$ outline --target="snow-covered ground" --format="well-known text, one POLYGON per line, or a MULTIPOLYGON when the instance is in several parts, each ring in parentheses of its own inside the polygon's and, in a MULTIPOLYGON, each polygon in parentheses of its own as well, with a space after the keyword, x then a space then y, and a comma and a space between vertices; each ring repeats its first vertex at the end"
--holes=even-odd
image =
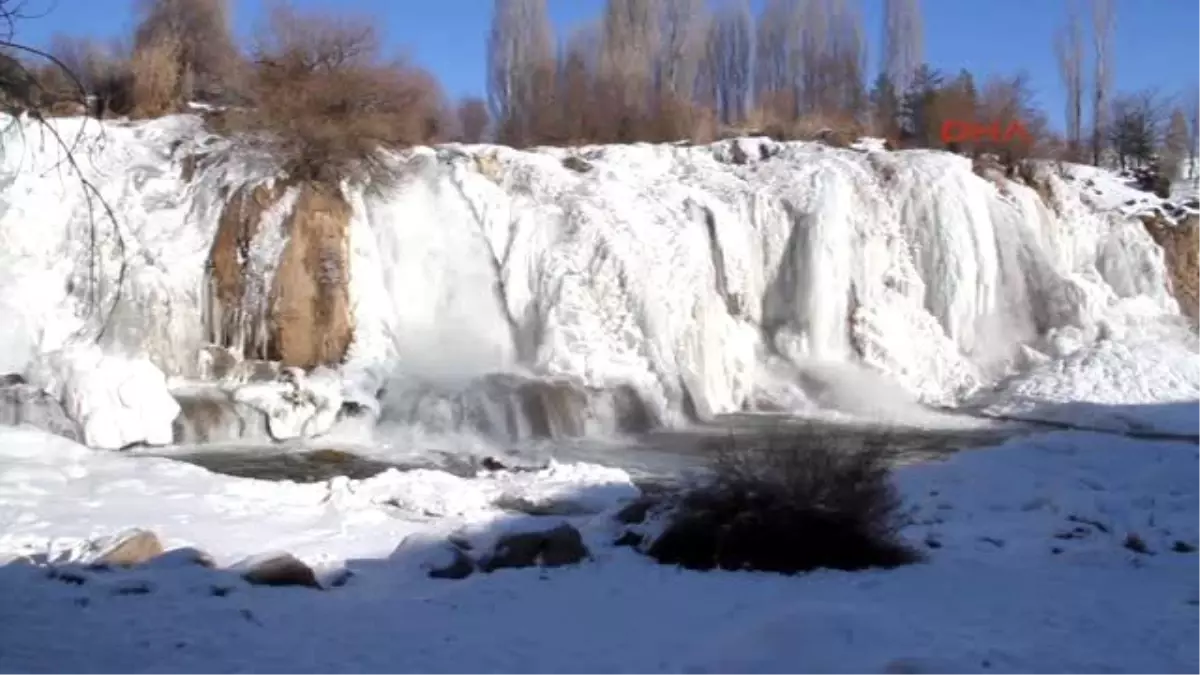
MULTIPOLYGON (((618 470, 556 465, 540 476, 497 473, 466 480, 431 471, 311 485, 280 484, 217 476, 171 461, 106 455, 35 430, 0 428, 0 551, 72 558, 86 549, 83 542, 133 526, 151 528, 170 546, 193 545, 212 554, 221 566, 269 550, 289 550, 327 576, 343 566, 354 574, 344 586, 326 589, 252 587, 231 573, 194 567, 158 566, 82 574, 82 584, 48 576, 46 568, 17 563, 0 567, 0 671, 171 672, 279 671, 298 672, 1195 672, 1197 668, 1197 446, 1183 443, 1150 442, 1075 432, 1055 432, 897 472, 910 520, 903 536, 928 554, 927 562, 896 570, 853 573, 821 571, 791 578, 755 573, 696 573, 664 567, 612 542, 618 532, 611 512, 635 492, 618 470), (595 513, 568 518, 582 531, 593 558, 571 568, 503 570, 458 581, 428 579, 424 570, 433 542, 456 530, 479 542, 501 531, 560 518, 515 517, 491 505, 500 495, 576 500, 595 513), (1144 554, 1125 546, 1129 534, 1145 542, 1144 554)), ((1195 420, 1195 403, 1139 407, 1125 413, 1195 420)))

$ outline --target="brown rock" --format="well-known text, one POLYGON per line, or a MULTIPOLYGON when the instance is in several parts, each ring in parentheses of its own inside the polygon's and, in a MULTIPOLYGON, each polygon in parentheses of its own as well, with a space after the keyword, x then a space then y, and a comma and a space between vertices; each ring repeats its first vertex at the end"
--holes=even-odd
POLYGON ((158 537, 152 532, 145 530, 132 530, 115 536, 109 546, 97 555, 94 561, 97 565, 127 567, 142 564, 162 554, 164 549, 158 537))
POLYGON ((579 532, 571 525, 564 523, 553 529, 541 532, 521 532, 502 536, 498 541, 493 552, 481 565, 482 569, 487 572, 505 568, 520 568, 536 566, 555 567, 576 564, 588 556, 588 551, 579 532))
POLYGON ((1177 224, 1168 223, 1160 214, 1142 216, 1142 222, 1151 236, 1164 250, 1166 265, 1171 278, 1173 292, 1183 314, 1195 324, 1200 320, 1200 238, 1200 217, 1193 214, 1189 215, 1177 224))
POLYGON ((271 295, 271 358, 279 360, 286 366, 309 368, 340 363, 352 339, 353 325, 349 294, 349 261, 348 234, 351 209, 343 195, 337 190, 310 183, 302 184, 292 215, 287 221, 288 238, 275 275, 271 295))
POLYGON ((256 306, 244 306, 245 297, 258 295, 247 290, 262 292, 261 288, 248 289, 251 285, 261 287, 265 281, 248 275, 249 247, 260 226, 263 214, 283 196, 286 185, 277 181, 272 187, 262 184, 241 187, 232 193, 218 220, 218 228, 209 255, 209 270, 205 314, 211 342, 222 345, 231 345, 236 335, 244 335, 243 353, 250 357, 265 359, 269 336, 257 333, 266 323, 259 315, 266 309, 256 306))
POLYGON ((277 586, 303 586, 313 588, 321 588, 315 574, 311 568, 290 554, 282 553, 256 562, 246 571, 242 575, 245 580, 254 585, 277 586))

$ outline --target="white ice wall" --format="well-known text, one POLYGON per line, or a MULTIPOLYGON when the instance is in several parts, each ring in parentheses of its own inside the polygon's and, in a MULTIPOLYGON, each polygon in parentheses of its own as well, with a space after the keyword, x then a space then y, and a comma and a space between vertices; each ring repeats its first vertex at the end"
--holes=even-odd
MULTIPOLYGON (((1048 176, 1049 202, 1024 185, 978 177, 967 159, 936 151, 868 152, 743 138, 707 146, 641 145, 524 152, 484 145, 423 149, 395 156, 401 178, 392 187, 351 191, 351 293, 357 330, 345 373, 358 395, 371 396, 393 370, 452 378, 514 368, 577 378, 592 388, 631 383, 664 420, 738 410, 751 401, 802 402, 795 371, 816 362, 864 362, 926 400, 945 403, 1003 372, 1018 342, 1051 343, 1064 330, 1077 342, 1095 335, 1100 324, 1121 321, 1123 307, 1134 302, 1141 312, 1174 313, 1160 251, 1132 218, 1097 211, 1074 183, 1048 176), (562 165, 566 154, 583 155, 592 168, 582 173, 562 165)), ((170 374, 186 371, 200 343, 204 265, 227 189, 272 175, 272 166, 249 156, 226 156, 184 182, 181 157, 195 151, 225 152, 222 141, 203 135, 195 118, 179 117, 138 124, 87 123, 79 153, 85 174, 113 205, 126 246, 122 257, 111 224, 88 217, 83 188, 56 164, 63 154, 47 138, 6 126, 0 175, 0 307, 20 309, 22 320, 0 332, 7 345, 44 352, 62 348, 75 333, 94 336, 105 313, 82 316, 94 221, 105 308, 113 305, 116 274, 123 259, 128 269, 108 342, 145 353, 170 374)), ((78 119, 54 122, 65 138, 80 131, 78 119)))

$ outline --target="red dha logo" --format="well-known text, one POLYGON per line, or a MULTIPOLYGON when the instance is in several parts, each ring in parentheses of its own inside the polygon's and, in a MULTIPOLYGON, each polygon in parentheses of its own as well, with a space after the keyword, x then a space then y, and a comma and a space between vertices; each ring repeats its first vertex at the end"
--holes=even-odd
POLYGON ((982 124, 965 120, 950 119, 943 122, 941 130, 941 139, 943 143, 959 143, 986 140, 997 143, 1007 143, 1015 138, 1026 143, 1032 142, 1032 136, 1021 122, 1014 120, 1002 131, 1000 122, 993 122, 989 124, 982 124))

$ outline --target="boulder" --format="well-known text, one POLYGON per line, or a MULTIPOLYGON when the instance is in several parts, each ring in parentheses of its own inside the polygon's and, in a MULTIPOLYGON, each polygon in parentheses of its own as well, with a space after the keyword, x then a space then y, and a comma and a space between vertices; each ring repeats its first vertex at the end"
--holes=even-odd
POLYGON ((557 567, 575 564, 586 558, 589 553, 578 530, 569 524, 564 523, 552 529, 544 531, 510 533, 499 538, 491 554, 481 563, 481 568, 486 572, 507 568, 521 568, 537 566, 546 567, 557 567))
POLYGON ((98 543, 98 550, 91 560, 94 564, 101 566, 129 567, 145 563, 163 554, 165 549, 156 534, 148 530, 134 529, 122 533, 98 543))
POLYGON ((252 585, 275 586, 301 586, 313 588, 321 588, 314 571, 300 560, 288 553, 278 553, 244 562, 240 566, 245 567, 242 577, 252 585))

